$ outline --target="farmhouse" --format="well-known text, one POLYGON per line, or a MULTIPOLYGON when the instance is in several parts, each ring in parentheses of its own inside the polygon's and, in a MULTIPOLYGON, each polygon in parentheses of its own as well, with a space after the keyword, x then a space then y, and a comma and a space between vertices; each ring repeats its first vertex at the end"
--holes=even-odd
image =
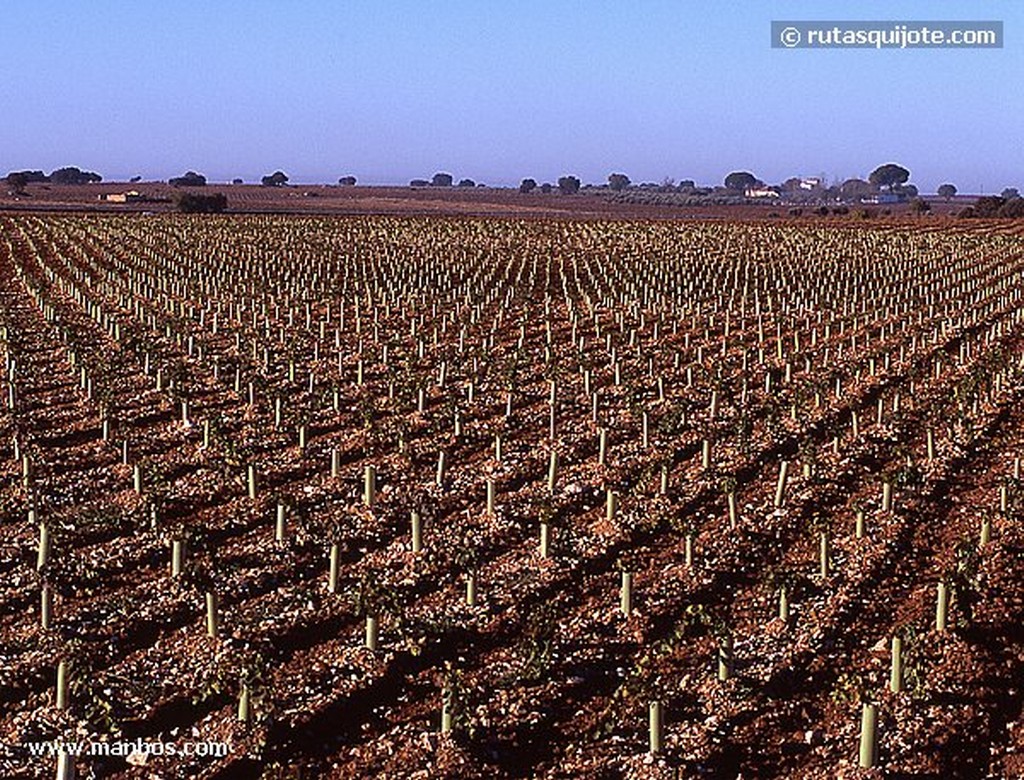
POLYGON ((748 188, 745 192, 745 196, 749 198, 778 198, 779 194, 776 190, 768 188, 748 188))
POLYGON ((99 195, 98 199, 105 202, 116 203, 138 202, 143 200, 144 196, 139 192, 134 190, 122 193, 104 193, 99 195))

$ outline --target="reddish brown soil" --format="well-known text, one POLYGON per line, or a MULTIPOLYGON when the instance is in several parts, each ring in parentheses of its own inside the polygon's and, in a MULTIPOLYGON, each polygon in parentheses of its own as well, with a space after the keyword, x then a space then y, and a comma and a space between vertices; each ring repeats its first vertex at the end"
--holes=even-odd
POLYGON ((0 777, 53 777, 54 761, 29 758, 25 742, 56 739, 230 740, 229 758, 80 759, 79 776, 243 778, 626 777, 1021 777, 1024 490, 1013 469, 1024 439, 1024 246, 1016 233, 955 225, 925 230, 900 225, 839 231, 816 225, 233 216, 222 218, 0 215, 0 350, 5 358, 0 473, 0 777), (856 767, 861 703, 879 706, 878 768, 856 767), (647 752, 647 705, 656 698, 665 707, 664 750, 647 752), (62 657, 74 668, 69 710, 54 708, 53 672, 62 657), (903 636, 906 690, 889 692, 889 639, 903 636), (36 572, 38 533, 29 509, 53 531, 52 561, 36 572), (204 591, 220 594, 221 636, 205 636, 204 591), (935 591, 942 580, 952 591, 947 630, 935 630, 935 591), (169 577, 170 540, 187 539, 186 574, 169 577), (243 678, 252 684, 254 720, 239 724, 236 702, 243 678), (377 502, 368 509, 360 499, 365 466, 377 468, 377 502), (621 614, 618 587, 623 568, 633 573, 633 612, 621 614), (730 679, 716 678, 720 637, 734 641, 730 679), (53 627, 38 625, 42 585, 55 591, 53 627), (424 516, 424 551, 410 551, 409 511, 424 516), (379 650, 364 648, 366 610, 381 618, 379 650), (330 542, 338 543, 339 594, 326 589, 330 542), (445 688, 455 717, 452 734, 438 733, 445 688), (277 502, 289 506, 286 540, 274 540, 277 502), (780 461, 791 463, 782 507, 774 506, 780 461), (540 519, 551 525, 551 555, 538 555, 540 519), (479 604, 465 605, 465 572, 475 573, 479 604), (790 595, 790 620, 776 617, 779 586, 790 595), (608 459, 598 464, 598 428, 609 429, 608 459), (554 491, 546 483, 551 449, 560 455, 554 491), (246 464, 260 475, 257 497, 247 496, 246 464), (820 534, 828 536, 829 572, 820 575, 820 534), (32 462, 27 486, 9 442, 32 462), (734 485, 739 517, 730 523, 725 492, 734 485), (486 479, 497 484, 495 513, 486 512, 486 479), (881 507, 882 481, 893 481, 893 506, 881 507), (618 495, 618 512, 606 517, 607 490, 618 495), (854 535, 856 510, 865 512, 865 537, 854 535), (141 466, 142 492, 133 490, 132 463, 141 466), (437 485, 438 452, 449 466, 437 485), (977 544, 986 518, 992 539, 977 544))

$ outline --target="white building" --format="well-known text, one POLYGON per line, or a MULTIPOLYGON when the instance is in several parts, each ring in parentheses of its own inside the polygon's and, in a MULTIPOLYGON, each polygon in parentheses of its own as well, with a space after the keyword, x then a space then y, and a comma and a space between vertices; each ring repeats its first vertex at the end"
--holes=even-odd
POLYGON ((748 188, 745 192, 745 196, 748 198, 778 198, 780 194, 776 191, 768 188, 748 188))

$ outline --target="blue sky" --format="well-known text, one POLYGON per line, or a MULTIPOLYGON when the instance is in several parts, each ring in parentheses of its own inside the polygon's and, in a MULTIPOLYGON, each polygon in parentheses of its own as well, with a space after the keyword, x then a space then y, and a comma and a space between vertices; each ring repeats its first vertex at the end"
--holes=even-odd
POLYGON ((283 168, 294 182, 332 182, 347 173, 366 183, 401 183, 442 170, 492 184, 514 184, 527 175, 543 182, 571 172, 586 182, 603 182, 611 171, 623 171, 636 182, 670 177, 718 184, 730 170, 748 169, 770 183, 801 174, 848 178, 891 160, 904 164, 925 192, 951 180, 965 193, 1024 185, 1024 91, 1018 87, 1024 63, 1019 35, 1024 7, 1018 0, 966 2, 739 0, 720 2, 634 0, 397 2, 180 0, 176 3, 3 0, 0 57, 0 171, 74 164, 116 180, 137 174, 160 180, 193 168, 215 180, 252 179, 283 168), (866 51, 790 51, 769 48, 771 19, 1003 19, 1006 46, 999 50, 866 51))

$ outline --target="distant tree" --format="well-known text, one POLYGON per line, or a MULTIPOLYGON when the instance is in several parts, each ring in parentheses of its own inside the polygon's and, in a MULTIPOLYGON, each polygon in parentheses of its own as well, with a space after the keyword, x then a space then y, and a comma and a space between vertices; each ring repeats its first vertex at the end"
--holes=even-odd
POLYGON ((919 214, 921 214, 929 212, 931 208, 930 204, 922 198, 918 197, 915 197, 909 201, 909 207, 912 212, 919 214))
POLYGON ((17 194, 22 194, 24 192, 29 180, 27 175, 23 172, 13 172, 8 174, 5 180, 10 189, 17 194))
POLYGON ((725 177, 724 184, 727 189, 741 192, 758 185, 758 180, 752 173, 744 171, 737 171, 731 173, 725 177))
POLYGON ((430 183, 434 187, 450 187, 453 183, 453 177, 450 173, 439 172, 434 174, 430 183))
POLYGON ((630 180, 627 175, 619 173, 613 173, 608 176, 608 185, 611 190, 616 191, 621 191, 626 189, 630 184, 630 180))
POLYGON ((242 185, 244 182, 242 178, 235 178, 231 181, 233 185, 242 185))
POLYGON ((261 185, 267 187, 282 187, 288 182, 289 178, 284 172, 278 170, 272 174, 261 177, 261 185))
POLYGON ((520 193, 527 194, 533 191, 537 187, 537 183, 534 179, 530 178, 526 178, 521 181, 519 188, 520 193))
POLYGON ((867 181, 856 178, 846 179, 840 186, 838 191, 841 198, 848 200, 857 200, 869 197, 875 194, 877 189, 874 185, 867 181))
POLYGON ((919 193, 919 189, 915 184, 907 184, 897 185, 892 188, 892 191, 897 194, 902 196, 907 199, 912 199, 918 197, 919 193))
POLYGON ((977 199, 971 208, 970 216, 974 216, 980 218, 990 218, 999 216, 999 211, 1008 200, 999 196, 984 196, 977 199))
POLYGON ((571 195, 577 193, 580 188, 580 181, 576 176, 569 175, 563 176, 558 179, 558 188, 563 195, 571 195))
POLYGON ((1018 188, 1014 187, 1006 187, 1002 192, 1000 197, 1007 200, 1020 197, 1018 188))
POLYGON ((553 184, 546 182, 541 184, 539 188, 542 194, 547 194, 551 193, 553 189, 553 184))
POLYGON ((178 187, 186 186, 193 187, 206 186, 207 180, 205 176, 192 171, 187 171, 184 175, 169 179, 169 184, 178 187))
POLYGON ((178 210, 184 213, 221 213, 227 208, 227 196, 221 193, 205 195, 183 192, 176 196, 175 203, 178 210))
POLYGON ((696 189, 696 185, 695 180, 685 179, 680 181, 677 187, 677 191, 682 192, 692 191, 692 190, 696 189))
POLYGON ((141 181, 143 176, 139 175, 134 175, 136 176, 132 176, 129 180, 130 183, 137 183, 141 181))
POLYGON ((458 182, 458 187, 463 187, 467 188, 477 186, 474 180, 468 178, 464 178, 458 182))
POLYGON ((5 180, 9 183, 12 175, 25 177, 24 178, 26 184, 35 183, 44 183, 49 181, 49 178, 40 170, 31 171, 29 170, 24 170, 22 171, 10 171, 5 180))
POLYGON ((957 191, 957 187, 950 183, 940 185, 937 189, 937 194, 941 197, 948 201, 956 195, 957 191))
POLYGON ((869 181, 877 187, 886 187, 892 192, 897 185, 901 185, 907 182, 910 174, 909 170, 895 163, 887 163, 876 168, 869 176, 869 181))
POLYGON ((410 181, 410 187, 416 188, 429 186, 431 184, 427 180, 421 179, 414 179, 410 181))
POLYGON ((356 186, 357 180, 355 176, 348 175, 342 177, 338 179, 338 184, 342 186, 356 186))
POLYGON ((1006 199, 999 211, 997 216, 1009 218, 1024 218, 1024 198, 1017 196, 1006 199))
POLYGON ((73 185, 94 183, 98 183, 102 181, 102 176, 93 172, 83 171, 76 167, 65 167, 54 171, 50 174, 49 179, 53 184, 62 184, 73 185))

